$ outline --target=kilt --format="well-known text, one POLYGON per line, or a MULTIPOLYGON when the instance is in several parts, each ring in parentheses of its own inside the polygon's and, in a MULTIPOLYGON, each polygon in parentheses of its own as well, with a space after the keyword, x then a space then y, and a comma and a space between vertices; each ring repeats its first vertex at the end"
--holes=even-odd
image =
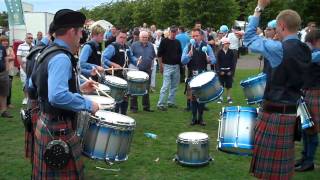
POLYGON ((307 134, 309 130, 311 134, 312 134, 320 132, 320 89, 315 89, 313 90, 305 90, 305 96, 304 98, 313 122, 314 122, 314 126, 311 128, 307 129, 307 134))
POLYGON ((31 160, 31 164, 33 160, 34 137, 34 133, 36 126, 37 121, 39 116, 38 115, 39 112, 38 107, 38 101, 36 100, 30 100, 29 98, 29 108, 33 110, 31 112, 32 124, 32 128, 31 132, 25 131, 25 157, 31 160))
POLYGON ((256 177, 262 179, 280 179, 282 180, 289 179, 293 176, 295 159, 294 156, 294 134, 296 119, 296 114, 284 114, 261 112, 257 119, 257 123, 254 130, 254 146, 253 155, 251 163, 250 172, 256 177))
POLYGON ((83 172, 84 168, 83 163, 81 159, 81 149, 80 140, 76 133, 72 128, 72 124, 70 119, 66 118, 61 118, 58 120, 51 115, 41 112, 39 120, 38 119, 35 135, 34 155, 33 160, 32 179, 36 180, 43 179, 63 179, 74 180, 83 179, 83 172), (54 137, 56 139, 60 139, 68 143, 72 154, 72 158, 69 161, 67 165, 64 169, 58 170, 48 167, 44 160, 44 155, 46 146, 52 139, 48 133, 47 128, 52 131, 58 131, 62 129, 68 129, 69 133, 67 135, 63 135, 54 137), (47 129, 43 124, 45 122, 47 129))

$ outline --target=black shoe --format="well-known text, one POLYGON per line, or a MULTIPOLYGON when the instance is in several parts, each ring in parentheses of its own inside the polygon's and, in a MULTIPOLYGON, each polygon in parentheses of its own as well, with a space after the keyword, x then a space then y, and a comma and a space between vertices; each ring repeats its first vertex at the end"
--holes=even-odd
POLYGON ((167 111, 167 108, 163 106, 158 106, 157 109, 161 111, 167 111))
POLYGON ((206 126, 206 123, 203 121, 199 121, 199 123, 198 124, 202 126, 206 126))
POLYGON ((8 118, 13 118, 13 117, 8 111, 4 111, 1 115, 1 117, 8 118))
POLYGON ((149 108, 144 108, 143 110, 147 112, 154 112, 154 110, 152 110, 149 108))
POLYGON ((196 125, 196 121, 193 121, 189 124, 192 126, 196 125))
POLYGON ((131 109, 131 111, 130 109, 131 113, 137 113, 138 110, 136 109, 131 109))
POLYGON ((169 102, 168 107, 171 108, 178 108, 178 106, 174 104, 170 104, 169 102))
POLYGON ((302 165, 298 167, 295 168, 295 171, 298 172, 303 172, 310 171, 314 170, 314 164, 311 164, 307 165, 302 165))
POLYGON ((302 158, 295 161, 295 167, 301 166, 303 163, 304 159, 302 158))

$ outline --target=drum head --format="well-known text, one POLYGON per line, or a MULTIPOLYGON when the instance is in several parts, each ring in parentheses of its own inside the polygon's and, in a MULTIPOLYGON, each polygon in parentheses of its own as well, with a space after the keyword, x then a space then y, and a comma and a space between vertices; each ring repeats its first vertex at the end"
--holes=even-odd
POLYGON ((189 86, 192 88, 196 87, 200 87, 206 84, 212 80, 217 75, 213 72, 206 72, 202 73, 193 78, 190 82, 189 86))
POLYGON ((127 74, 127 79, 130 80, 141 80, 145 81, 149 79, 149 75, 145 72, 141 71, 129 71, 127 74))
POLYGON ((184 140, 193 141, 197 141, 201 140, 208 139, 208 135, 206 133, 198 132, 185 132, 178 135, 179 139, 184 140))
POLYGON ((105 79, 108 83, 121 86, 127 86, 127 81, 121 78, 114 76, 108 75, 104 77, 106 78, 105 79))
POLYGON ((98 86, 100 90, 104 91, 105 92, 110 92, 110 88, 107 86, 103 84, 99 84, 98 86))
POLYGON ((118 125, 123 126, 135 126, 135 120, 133 118, 120 114, 108 111, 102 110, 100 110, 96 112, 95 116, 99 118, 101 123, 112 124, 116 126, 118 125))
POLYGON ((107 97, 103 96, 93 95, 84 95, 85 98, 90 99, 90 100, 102 105, 108 105, 115 104, 115 100, 112 98, 107 97))

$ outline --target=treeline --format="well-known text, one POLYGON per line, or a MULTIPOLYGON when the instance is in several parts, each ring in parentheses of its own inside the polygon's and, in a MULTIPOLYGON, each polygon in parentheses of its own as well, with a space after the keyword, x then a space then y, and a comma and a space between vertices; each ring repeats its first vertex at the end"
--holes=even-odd
MULTIPOLYGON (((171 25, 182 25, 189 28, 193 27, 195 21, 201 21, 204 27, 213 27, 218 28, 221 24, 233 25, 234 20, 246 20, 248 16, 252 13, 258 0, 119 0, 102 4, 91 10, 83 8, 80 10, 85 13, 87 17, 96 20, 104 19, 119 27, 130 28, 140 26, 144 23, 150 24, 156 24, 158 28, 165 28, 171 25)), ((289 8, 298 11, 302 18, 304 26, 309 21, 320 22, 319 10, 320 8, 320 0, 283 0, 279 1, 272 1, 270 6, 265 11, 262 16, 262 28, 270 20, 275 18, 279 11, 289 8)))

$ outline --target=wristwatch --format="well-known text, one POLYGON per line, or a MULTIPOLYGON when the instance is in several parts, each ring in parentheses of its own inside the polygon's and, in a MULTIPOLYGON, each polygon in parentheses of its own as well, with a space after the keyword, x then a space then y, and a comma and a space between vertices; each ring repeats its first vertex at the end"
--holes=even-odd
POLYGON ((265 9, 260 6, 258 6, 255 8, 255 12, 258 12, 260 13, 265 9))

